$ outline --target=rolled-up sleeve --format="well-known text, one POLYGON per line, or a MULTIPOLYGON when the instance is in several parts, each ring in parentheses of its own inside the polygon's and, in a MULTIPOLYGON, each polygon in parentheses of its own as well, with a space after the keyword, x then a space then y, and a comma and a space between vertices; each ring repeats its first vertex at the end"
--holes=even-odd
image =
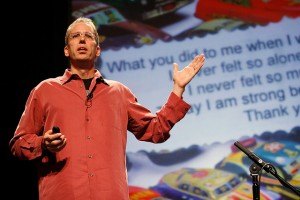
POLYGON ((128 130, 133 133, 138 140, 151 142, 156 143, 161 143, 169 139, 170 135, 170 131, 174 125, 184 117, 188 111, 191 106, 182 99, 173 93, 171 93, 167 101, 156 114, 151 113, 148 109, 139 104, 133 94, 128 96, 129 101, 128 110, 128 119, 129 117, 128 126, 128 130))
POLYGON ((21 159, 31 160, 41 156, 42 154, 42 150, 41 146, 42 140, 42 136, 39 135, 43 126, 43 117, 42 110, 38 101, 36 93, 34 88, 30 94, 27 100, 24 111, 21 117, 17 128, 12 139, 10 140, 9 144, 12 154, 17 157, 21 159))

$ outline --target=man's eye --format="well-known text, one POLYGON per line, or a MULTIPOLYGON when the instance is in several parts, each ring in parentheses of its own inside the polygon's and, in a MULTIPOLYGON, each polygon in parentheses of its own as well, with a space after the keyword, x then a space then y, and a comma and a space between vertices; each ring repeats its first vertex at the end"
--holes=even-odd
POLYGON ((88 33, 86 33, 85 36, 86 38, 93 39, 93 35, 88 33))
POLYGON ((72 34, 70 37, 73 39, 77 38, 81 35, 78 33, 74 33, 76 34, 72 34))

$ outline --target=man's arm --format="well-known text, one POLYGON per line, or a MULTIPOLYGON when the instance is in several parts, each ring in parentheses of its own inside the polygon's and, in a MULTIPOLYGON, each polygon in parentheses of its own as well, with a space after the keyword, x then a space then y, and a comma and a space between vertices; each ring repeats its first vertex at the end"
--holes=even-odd
POLYGON ((135 98, 132 93, 128 93, 127 99, 129 100, 128 113, 129 117, 128 130, 134 134, 136 138, 143 141, 147 141, 155 143, 160 143, 166 141, 170 136, 169 132, 175 124, 183 118, 191 106, 182 99, 182 95, 185 89, 185 87, 192 79, 202 67, 204 64, 205 58, 203 54, 200 55, 196 56, 190 64, 179 71, 178 66, 175 62, 173 68, 173 79, 174 83, 173 90, 164 106, 155 114, 152 114, 149 110, 138 104, 135 98))
POLYGON ((28 98, 22 115, 13 137, 9 143, 10 148, 13 155, 21 159, 31 160, 41 156, 42 154, 42 146, 43 136, 39 135, 43 130, 43 121, 41 108, 39 104, 36 96, 35 89, 33 89, 30 94, 28 98))

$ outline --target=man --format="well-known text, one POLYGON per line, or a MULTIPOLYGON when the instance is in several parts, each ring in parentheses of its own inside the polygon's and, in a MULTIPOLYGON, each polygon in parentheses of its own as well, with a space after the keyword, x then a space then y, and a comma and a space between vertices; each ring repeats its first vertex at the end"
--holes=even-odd
POLYGON ((31 92, 26 103, 25 109, 10 143, 12 154, 21 159, 34 160, 38 163, 39 177, 39 199, 44 200, 74 199, 83 200, 95 199, 114 200, 124 200, 129 199, 126 171, 126 150, 127 130, 133 133, 138 140, 159 143, 166 141, 170 137, 169 132, 176 122, 182 119, 190 107, 182 98, 185 87, 202 67, 205 60, 204 55, 198 55, 188 66, 181 70, 178 69, 178 65, 174 64, 173 71, 174 86, 166 104, 156 114, 152 114, 149 110, 139 104, 129 88, 118 82, 104 79, 95 67, 95 61, 101 52, 97 30, 90 18, 78 18, 67 29, 65 39, 66 45, 64 49, 65 56, 69 57, 70 66, 62 76, 45 80, 38 84, 31 92))

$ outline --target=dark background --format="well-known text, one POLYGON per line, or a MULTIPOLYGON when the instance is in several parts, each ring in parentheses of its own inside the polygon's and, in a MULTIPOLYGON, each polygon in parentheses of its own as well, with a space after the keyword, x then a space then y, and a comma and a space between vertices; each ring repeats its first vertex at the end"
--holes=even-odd
POLYGON ((61 75, 68 65, 68 61, 64 56, 63 50, 64 46, 64 37, 67 27, 71 21, 71 0, 58 0, 54 1, 11 1, 1 5, 2 26, 1 31, 2 40, 1 72, 2 76, 1 81, 1 86, 2 90, 1 95, 2 111, 0 131, 1 170, 2 174, 1 179, 1 199, 7 199, 38 200, 38 188, 35 167, 31 162, 18 160, 12 156, 8 147, 9 141, 12 137, 24 108, 27 98, 31 89, 44 79, 61 75))

